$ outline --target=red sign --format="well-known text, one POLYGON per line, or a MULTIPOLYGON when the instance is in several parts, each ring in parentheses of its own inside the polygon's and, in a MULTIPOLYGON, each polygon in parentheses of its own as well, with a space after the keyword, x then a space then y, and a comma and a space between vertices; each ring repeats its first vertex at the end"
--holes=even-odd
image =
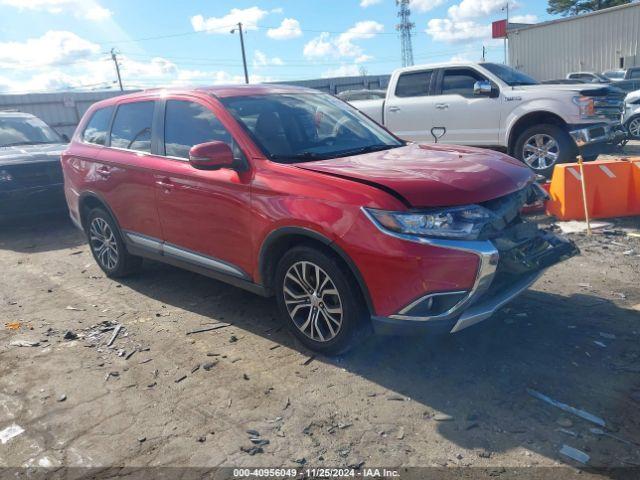
POLYGON ((495 21, 492 24, 492 39, 507 38, 507 19, 503 20, 495 21))

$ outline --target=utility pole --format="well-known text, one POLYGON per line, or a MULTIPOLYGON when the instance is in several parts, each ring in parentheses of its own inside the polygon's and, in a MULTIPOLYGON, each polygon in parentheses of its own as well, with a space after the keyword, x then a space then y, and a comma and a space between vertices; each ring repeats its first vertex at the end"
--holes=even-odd
POLYGON ((486 48, 483 44, 482 49, 482 58, 481 56, 483 63, 486 59, 486 48))
MULTIPOLYGON (((242 56, 244 72, 245 82, 247 84, 249 84, 249 79, 247 67, 246 56, 243 36, 242 23, 240 22, 237 24, 238 26, 239 35, 240 39, 242 56)), ((230 31, 231 34, 235 33, 235 28, 230 31)))
POLYGON ((414 26, 416 24, 410 21, 410 11, 409 6, 410 0, 396 0, 396 5, 400 8, 397 15, 400 19, 400 23, 396 25, 396 30, 400 32, 401 44, 402 66, 405 67, 414 65, 414 62, 411 36, 412 38, 414 26))
POLYGON ((111 50, 111 57, 115 65, 120 91, 123 91, 123 87, 119 66, 117 59, 117 55, 115 50, 113 47, 111 50))
POLYGON ((506 28, 504 42, 504 64, 508 66, 508 51, 507 46, 508 42, 509 24, 509 0, 507 0, 505 10, 506 8, 506 28))

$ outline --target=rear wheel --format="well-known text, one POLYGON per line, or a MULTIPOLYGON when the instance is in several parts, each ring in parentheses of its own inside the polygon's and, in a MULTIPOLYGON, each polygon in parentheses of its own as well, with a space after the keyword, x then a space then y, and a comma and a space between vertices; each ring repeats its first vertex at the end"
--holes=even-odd
POLYGON ((626 122, 626 126, 629 136, 635 140, 640 140, 640 115, 632 117, 626 122))
POLYGON ((337 259, 312 247, 300 246, 292 249, 284 255, 278 264, 275 277, 275 288, 279 310, 292 333, 308 348, 326 354, 339 354, 352 347, 358 334, 364 335, 363 325, 366 314, 366 308, 357 284, 351 275, 337 259))
POLYGON ((515 143, 515 156, 522 161, 536 173, 544 176, 548 178, 552 175, 553 170, 556 164, 564 163, 574 161, 578 152, 575 144, 568 133, 559 126, 548 124, 543 124, 530 127, 520 134, 515 143))
POLYGON ((141 267, 142 261, 141 257, 134 256, 128 253, 125 246, 116 223, 108 212, 101 208, 95 208, 88 213, 87 220, 87 235, 90 247, 95 260, 107 276, 113 278, 122 277, 137 271, 141 267))

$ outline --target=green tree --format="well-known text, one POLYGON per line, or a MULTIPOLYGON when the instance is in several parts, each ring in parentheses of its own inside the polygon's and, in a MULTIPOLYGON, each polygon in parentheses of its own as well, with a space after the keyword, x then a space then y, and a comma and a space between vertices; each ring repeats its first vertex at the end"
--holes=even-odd
POLYGON ((573 15, 592 12, 606 8, 627 4, 632 2, 632 0, 549 0, 549 5, 546 11, 550 14, 560 14, 564 16, 573 15))

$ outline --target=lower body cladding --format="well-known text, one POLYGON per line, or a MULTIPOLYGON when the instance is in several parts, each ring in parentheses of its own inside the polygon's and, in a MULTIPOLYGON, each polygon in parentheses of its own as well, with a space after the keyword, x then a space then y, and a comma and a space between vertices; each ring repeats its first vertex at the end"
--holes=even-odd
POLYGON ((479 261, 478 271, 474 284, 470 290, 430 293, 417 299, 403 308, 396 314, 385 317, 372 316, 374 330, 380 334, 413 334, 418 330, 426 329, 430 332, 446 332, 455 333, 490 317, 500 308, 531 286, 544 272, 547 268, 579 253, 577 247, 570 241, 550 233, 539 230, 532 224, 522 223, 510 228, 493 240, 475 241, 435 240, 418 237, 405 238, 410 241, 421 242, 447 249, 460 250, 476 254, 479 261))

